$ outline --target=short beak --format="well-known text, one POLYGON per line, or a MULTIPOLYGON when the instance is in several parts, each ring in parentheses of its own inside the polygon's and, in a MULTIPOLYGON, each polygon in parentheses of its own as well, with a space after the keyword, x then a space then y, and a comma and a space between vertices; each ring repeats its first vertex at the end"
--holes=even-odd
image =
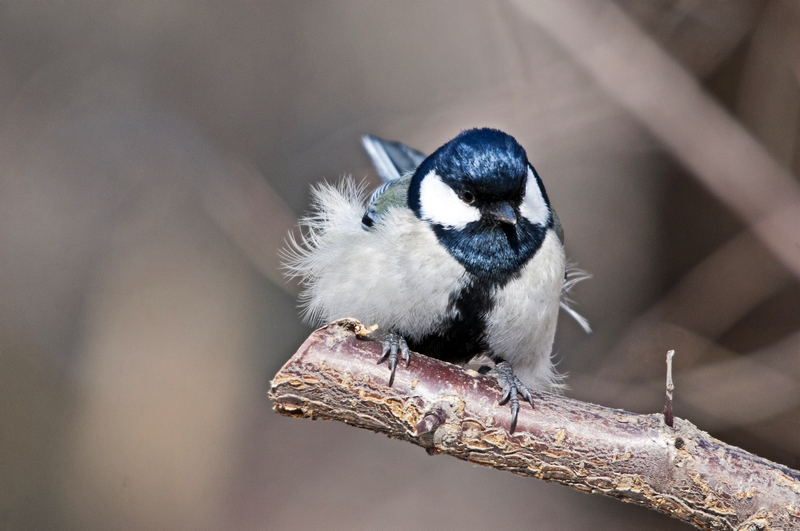
POLYGON ((489 218, 499 223, 506 224, 512 226, 516 225, 517 221, 517 217, 511 205, 506 202, 501 202, 490 206, 487 210, 487 214, 489 218))

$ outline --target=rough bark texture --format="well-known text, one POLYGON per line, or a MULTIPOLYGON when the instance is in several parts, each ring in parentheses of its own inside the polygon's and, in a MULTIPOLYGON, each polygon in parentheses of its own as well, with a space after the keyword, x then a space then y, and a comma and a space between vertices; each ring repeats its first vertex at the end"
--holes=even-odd
POLYGON ((515 434, 509 435, 510 407, 498 405, 500 389, 493 379, 422 355, 412 355, 411 367, 399 366, 393 387, 387 387, 389 369, 379 364, 380 344, 357 337, 365 332, 357 321, 342 320, 314 332, 273 379, 270 394, 276 411, 287 416, 333 419, 417 444, 434 453, 444 453, 478 464, 568 485, 585 492, 604 494, 661 511, 702 529, 725 530, 800 529, 800 473, 719 441, 687 421, 676 417, 672 428, 666 426, 662 414, 640 415, 590 404, 547 393, 534 393, 535 409, 522 405, 515 434))

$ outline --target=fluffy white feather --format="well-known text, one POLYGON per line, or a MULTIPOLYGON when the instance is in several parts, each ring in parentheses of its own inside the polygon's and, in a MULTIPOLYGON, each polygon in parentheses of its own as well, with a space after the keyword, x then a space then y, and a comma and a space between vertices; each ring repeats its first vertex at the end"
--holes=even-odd
POLYGON ((563 247, 554 231, 549 230, 541 247, 516 278, 497 291, 495 298, 496 303, 487 320, 487 334, 492 350, 512 365, 518 378, 531 389, 547 389, 556 390, 562 387, 561 377, 556 371, 551 358, 559 307, 559 299, 564 279, 565 256, 563 247))
POLYGON ((465 280, 465 270, 438 242, 431 228, 405 207, 391 207, 370 230, 365 230, 360 222, 366 206, 363 190, 347 177, 339 185, 321 184, 313 190, 313 213, 301 221, 301 226, 305 229, 300 241, 290 239, 290 250, 284 254, 288 275, 302 278, 305 289, 301 295, 305 319, 311 323, 322 323, 344 317, 354 317, 367 324, 377 323, 384 329, 396 328, 404 331, 408 338, 418 339, 431 332, 449 313, 448 304, 451 293, 459 292, 465 280))

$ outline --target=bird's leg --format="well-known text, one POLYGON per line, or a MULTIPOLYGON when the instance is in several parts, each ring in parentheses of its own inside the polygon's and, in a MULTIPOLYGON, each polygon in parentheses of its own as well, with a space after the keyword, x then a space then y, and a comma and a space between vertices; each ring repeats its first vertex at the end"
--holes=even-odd
POLYGON ((392 332, 387 332, 380 337, 382 344, 382 355, 378 362, 380 364, 388 359, 388 362, 391 373, 388 386, 389 384, 390 388, 393 384, 399 355, 406 363, 406 367, 408 367, 410 360, 409 348, 405 339, 399 334, 392 332))
POLYGON ((491 372, 500 384, 503 390, 503 395, 499 403, 501 405, 510 402, 512 420, 511 418, 510 433, 514 432, 516 427, 519 408, 519 402, 518 395, 521 395, 533 408, 533 399, 528 389, 519 379, 514 373, 512 366, 504 360, 500 359, 491 372))

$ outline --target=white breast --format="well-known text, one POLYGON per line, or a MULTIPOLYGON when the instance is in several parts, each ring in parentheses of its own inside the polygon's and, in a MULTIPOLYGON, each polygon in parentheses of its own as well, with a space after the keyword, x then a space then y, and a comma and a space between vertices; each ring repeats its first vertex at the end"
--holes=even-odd
POLYGON ((564 278, 565 258, 563 247, 554 231, 549 230, 541 247, 523 269, 520 275, 496 292, 495 305, 487 320, 487 334, 492 351, 510 363, 516 374, 525 385, 534 389, 545 389, 558 387, 559 377, 551 361, 551 354, 559 308, 559 300, 564 278))
POLYGON ((390 208, 369 231, 362 227, 361 220, 365 207, 363 198, 351 181, 347 180, 341 186, 321 185, 313 195, 318 214, 306 222, 312 230, 305 249, 297 249, 288 266, 291 273, 305 278, 306 289, 301 296, 304 301, 307 321, 322 323, 345 317, 354 317, 369 325, 376 323, 383 327, 394 327, 410 339, 417 339, 434 331, 436 325, 452 312, 447 308, 451 293, 460 291, 465 278, 465 270, 437 241, 436 236, 427 224, 421 221, 408 208, 390 208))

